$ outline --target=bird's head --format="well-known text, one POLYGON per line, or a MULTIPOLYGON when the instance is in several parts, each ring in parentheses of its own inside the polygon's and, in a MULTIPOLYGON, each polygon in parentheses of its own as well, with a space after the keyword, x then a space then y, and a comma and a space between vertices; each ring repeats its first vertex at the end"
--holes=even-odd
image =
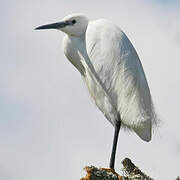
POLYGON ((86 32, 86 29, 89 21, 88 18, 80 14, 72 14, 65 17, 59 22, 45 25, 35 28, 35 30, 50 29, 56 29, 62 31, 71 36, 80 36, 86 32))

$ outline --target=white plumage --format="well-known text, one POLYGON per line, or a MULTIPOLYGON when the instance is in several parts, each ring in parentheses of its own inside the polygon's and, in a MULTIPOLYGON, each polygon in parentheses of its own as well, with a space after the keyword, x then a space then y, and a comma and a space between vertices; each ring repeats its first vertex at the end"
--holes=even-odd
MULTIPOLYGON (((86 48, 90 59, 92 64, 108 95, 111 100, 113 105, 120 115, 122 123, 126 127, 133 129, 143 140, 148 141, 151 139, 151 130, 152 124, 156 123, 156 118, 150 93, 149 89, 143 69, 141 63, 137 54, 133 46, 127 37, 117 26, 106 20, 98 20, 91 22, 88 26, 86 34, 86 48)), ((115 121, 115 119, 109 119, 109 121, 115 121)))
POLYGON ((118 120, 118 116, 120 115, 123 126, 134 130, 141 139, 148 141, 151 139, 152 124, 156 124, 156 118, 150 93, 144 72, 138 56, 132 44, 122 30, 114 24, 103 19, 88 22, 86 33, 79 37, 66 35, 64 42, 64 50, 67 57, 76 67, 81 73, 87 85, 89 91, 96 104, 106 117, 113 125, 118 120))
POLYGON ((156 124, 156 117, 148 85, 141 63, 135 49, 123 31, 117 26, 109 21, 102 19, 90 21, 84 16, 79 14, 73 14, 66 17, 60 22, 58 28, 58 23, 38 27, 37 29, 48 29, 53 28, 58 29, 66 33, 63 43, 65 54, 70 61, 78 70, 84 78, 89 91, 97 106, 102 111, 106 118, 110 121, 112 125, 116 126, 118 120, 123 126, 134 131, 140 138, 146 141, 150 141, 151 137, 152 125, 156 124))

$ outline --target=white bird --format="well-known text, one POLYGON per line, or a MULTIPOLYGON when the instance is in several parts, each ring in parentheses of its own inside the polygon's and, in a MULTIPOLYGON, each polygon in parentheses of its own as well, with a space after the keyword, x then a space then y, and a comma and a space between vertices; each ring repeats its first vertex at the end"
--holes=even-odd
POLYGON ((152 126, 156 124, 156 117, 149 88, 147 82, 141 63, 135 49, 126 35, 120 28, 108 20, 100 19, 91 21, 86 17, 80 14, 73 14, 65 17, 60 22, 37 27, 36 30, 45 29, 56 29, 64 32, 66 35, 63 41, 64 51, 65 55, 81 74, 85 81, 90 94, 98 107, 109 121, 115 127, 113 144, 110 162, 110 168, 114 169, 115 158, 118 136, 121 125, 124 127, 134 131, 141 139, 148 142, 151 138, 152 126))

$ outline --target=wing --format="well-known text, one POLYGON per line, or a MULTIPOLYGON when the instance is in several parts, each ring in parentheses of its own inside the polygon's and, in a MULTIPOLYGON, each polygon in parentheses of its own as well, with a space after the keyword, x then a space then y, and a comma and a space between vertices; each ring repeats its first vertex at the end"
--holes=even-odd
POLYGON ((122 124, 126 127, 131 128, 143 139, 147 141, 151 140, 151 126, 155 123, 156 119, 149 89, 147 82, 141 63, 137 54, 133 46, 127 37, 117 26, 106 20, 101 19, 101 20, 92 21, 88 26, 86 34, 86 47, 89 58, 98 76, 106 90, 114 105, 119 113, 121 117, 122 124))

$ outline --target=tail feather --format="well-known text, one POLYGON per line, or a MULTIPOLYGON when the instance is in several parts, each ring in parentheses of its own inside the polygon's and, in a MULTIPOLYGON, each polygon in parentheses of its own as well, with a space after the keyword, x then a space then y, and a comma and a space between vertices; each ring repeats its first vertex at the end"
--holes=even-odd
POLYGON ((152 130, 152 125, 151 120, 148 120, 144 122, 141 122, 141 125, 137 127, 134 127, 133 129, 138 136, 143 140, 147 142, 149 142, 151 140, 152 130))

